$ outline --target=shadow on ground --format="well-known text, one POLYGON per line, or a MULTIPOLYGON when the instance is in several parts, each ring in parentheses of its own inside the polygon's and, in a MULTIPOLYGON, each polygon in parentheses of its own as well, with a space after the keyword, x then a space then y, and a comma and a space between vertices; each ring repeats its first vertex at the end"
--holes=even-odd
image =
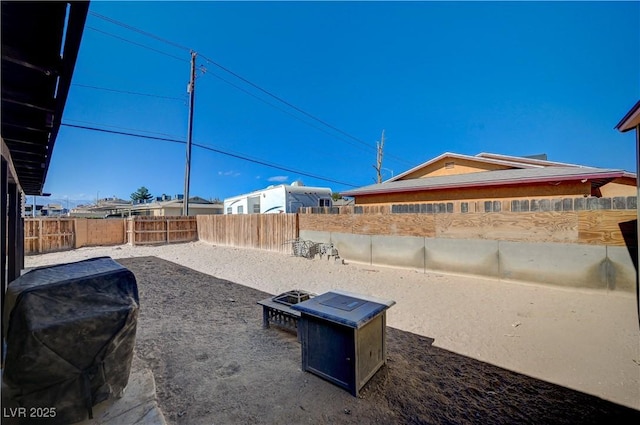
MULTIPOLYGON (((143 257, 117 260, 135 274, 139 286, 141 310, 136 345, 137 355, 154 371, 159 404, 168 422, 176 424, 277 424, 282 423, 339 424, 394 423, 409 424, 561 424, 640 423, 640 412, 592 396, 507 370, 432 346, 433 339, 387 327, 388 362, 361 391, 358 399, 336 386, 300 369, 300 347, 295 336, 275 328, 262 330, 262 310, 255 302, 270 295, 232 282, 216 278, 155 257, 143 257)), ((291 288, 305 289, 298 276, 291 288)))

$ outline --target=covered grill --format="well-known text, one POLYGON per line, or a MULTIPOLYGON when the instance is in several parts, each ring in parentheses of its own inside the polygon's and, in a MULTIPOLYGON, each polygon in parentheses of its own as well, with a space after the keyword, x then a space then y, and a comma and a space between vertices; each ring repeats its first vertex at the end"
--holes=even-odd
POLYGON ((11 405, 26 408, 26 413, 38 409, 54 409, 54 415, 47 418, 20 417, 28 423, 73 423, 91 417, 91 407, 108 398, 121 394, 128 382, 134 348, 139 304, 136 280, 134 274, 107 256, 78 262, 34 269, 9 284, 6 299, 4 325, 7 347, 3 379, 7 390, 3 397, 11 405))

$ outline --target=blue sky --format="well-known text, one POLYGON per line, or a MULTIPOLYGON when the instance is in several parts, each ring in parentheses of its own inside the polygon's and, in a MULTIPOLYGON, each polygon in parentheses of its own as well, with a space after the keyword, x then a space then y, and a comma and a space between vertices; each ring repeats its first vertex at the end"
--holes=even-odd
MULTIPOLYGON (((193 141, 232 154, 282 166, 289 172, 195 147, 192 152, 190 195, 221 199, 283 182, 302 180, 305 185, 329 187, 335 192, 374 183, 377 140, 385 129, 384 179, 448 151, 472 155, 483 152, 517 155, 547 154, 551 160, 636 172, 635 135, 618 133, 613 127, 640 97, 640 2, 399 2, 92 2, 91 6, 62 123, 186 140, 188 112, 189 51, 106 21, 93 13, 106 16, 198 52, 193 141), (314 120, 217 67, 206 59, 214 61, 319 120, 314 120), (90 88, 84 86, 156 95, 150 97, 90 88)), ((153 195, 184 193, 185 144, 61 127, 44 189, 55 198, 87 200, 114 195, 126 199, 140 186, 146 186, 153 195)))

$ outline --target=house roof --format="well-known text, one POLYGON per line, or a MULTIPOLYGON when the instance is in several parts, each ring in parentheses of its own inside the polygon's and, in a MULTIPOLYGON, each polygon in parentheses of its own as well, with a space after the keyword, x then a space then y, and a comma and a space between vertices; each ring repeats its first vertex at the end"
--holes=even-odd
MULTIPOLYGON (((140 204, 135 204, 130 207, 133 210, 139 210, 154 209, 183 207, 183 199, 172 199, 174 200, 162 201, 156 201, 148 203, 140 204)), ((204 208, 223 208, 223 205, 220 203, 214 203, 200 197, 191 197, 189 200, 189 204, 191 207, 204 208)))
POLYGON ((626 132, 635 128, 640 125, 640 101, 638 101, 627 113, 616 126, 615 128, 621 132, 626 132))
POLYGON ((398 181, 420 169, 424 168, 443 159, 458 159, 467 160, 472 162, 496 165, 500 165, 512 168, 537 168, 553 166, 574 167, 580 167, 580 165, 553 161, 544 160, 539 158, 531 157, 523 157, 481 152, 475 156, 446 152, 434 158, 416 166, 405 172, 399 174, 392 178, 387 180, 387 182, 398 181))
POLYGON ((406 176, 420 169, 424 168, 445 158, 460 159, 491 164, 508 166, 522 168, 529 168, 540 167, 540 165, 526 164, 519 162, 514 162, 510 160, 506 160, 493 158, 487 158, 467 155, 448 152, 446 152, 432 159, 418 165, 385 181, 387 182, 391 182, 400 180, 406 176))
POLYGON ((1 77, 2 108, 1 129, 3 157, 11 158, 13 164, 9 179, 29 195, 41 195, 69 90, 89 6, 89 2, 31 2, 3 1, 1 7, 2 70, 1 77))
POLYGON ((567 181, 588 180, 592 182, 592 187, 597 188, 616 178, 622 177, 626 174, 623 170, 568 166, 556 166, 552 167, 532 168, 500 170, 443 176, 394 181, 389 181, 343 192, 342 196, 351 196, 432 190, 474 187, 504 186, 521 184, 542 183, 548 182, 553 183, 567 181))
POLYGON ((568 163, 547 160, 535 157, 518 156, 514 156, 491 153, 483 153, 476 154, 474 158, 491 159, 496 159, 512 163, 515 165, 525 165, 541 167, 557 166, 574 167, 581 167, 580 165, 568 163))

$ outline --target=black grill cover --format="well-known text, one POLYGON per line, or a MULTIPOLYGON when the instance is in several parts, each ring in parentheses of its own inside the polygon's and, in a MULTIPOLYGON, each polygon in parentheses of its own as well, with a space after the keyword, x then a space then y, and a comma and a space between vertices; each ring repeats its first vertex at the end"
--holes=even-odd
MULTIPOLYGON (((3 377, 10 401, 29 411, 33 408, 55 408, 55 418, 42 419, 42 423, 72 423, 91 417, 91 407, 107 398, 120 395, 128 383, 134 348, 139 302, 136 280, 134 274, 107 256, 83 261, 34 269, 15 280, 8 287, 5 304, 4 331, 7 347, 3 377)), ((24 418, 25 423, 38 423, 37 418, 24 418)))

